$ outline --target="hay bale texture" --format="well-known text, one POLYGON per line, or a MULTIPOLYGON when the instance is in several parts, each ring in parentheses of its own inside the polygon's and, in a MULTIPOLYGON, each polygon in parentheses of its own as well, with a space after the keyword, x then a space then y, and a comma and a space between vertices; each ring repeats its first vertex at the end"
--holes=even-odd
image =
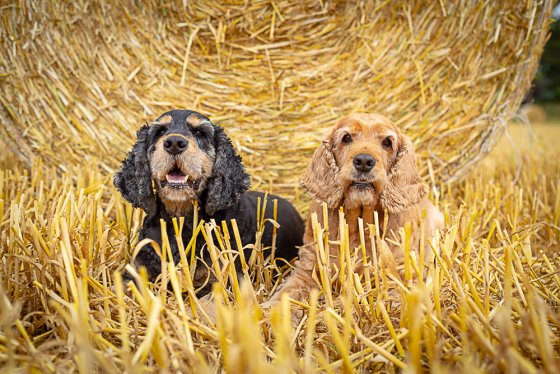
POLYGON ((0 131, 8 146, 26 163, 39 156, 45 164, 65 170, 72 165, 92 167, 111 173, 134 141, 135 130, 144 122, 155 119, 160 113, 172 108, 190 108, 208 115, 225 127, 239 149, 253 177, 253 184, 270 183, 274 192, 291 193, 324 129, 334 124, 338 117, 354 111, 376 111, 386 114, 414 138, 425 170, 430 169, 434 182, 457 179, 493 147, 504 126, 517 109, 534 76, 547 35, 553 1, 542 0, 481 2, 469 1, 357 1, 263 1, 121 2, 19 1, 1 7, 0 100, 0 131))

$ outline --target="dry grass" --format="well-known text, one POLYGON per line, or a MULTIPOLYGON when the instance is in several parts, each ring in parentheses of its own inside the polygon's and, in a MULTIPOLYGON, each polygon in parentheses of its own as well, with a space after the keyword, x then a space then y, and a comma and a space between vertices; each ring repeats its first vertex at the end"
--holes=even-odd
MULTIPOLYGON (((559 294, 560 280, 560 150, 554 146, 557 129, 547 128, 544 142, 529 142, 516 152, 504 146, 477 168, 472 166, 491 150, 524 96, 546 40, 552 1, 438 2, 261 1, 228 3, 189 1, 187 7, 171 2, 35 2, 23 0, 0 4, 0 134, 5 143, 0 145, 0 361, 1 369, 48 372, 228 371, 232 372, 397 370, 560 372, 559 294), (382 268, 374 257, 362 280, 352 276, 351 248, 345 245, 337 281, 344 285, 340 295, 325 277, 322 292, 296 307, 304 313, 297 327, 291 324, 290 302, 264 316, 257 303, 267 299, 281 280, 281 272, 265 260, 257 239, 255 256, 247 260, 244 283, 228 267, 234 253, 225 250, 236 234, 203 224, 196 240, 206 240, 214 230, 221 239, 207 244, 214 255, 216 321, 210 318, 194 295, 187 265, 169 265, 160 285, 152 286, 144 282, 127 297, 119 286, 119 274, 135 248, 141 215, 124 202, 110 182, 114 168, 132 143, 136 127, 172 107, 197 109, 225 126, 241 152, 257 186, 285 194, 305 213, 306 199, 294 185, 325 127, 351 111, 379 111, 391 117, 416 140, 424 171, 437 186, 431 196, 446 213, 446 230, 423 251, 437 249, 440 254, 419 284, 411 280, 420 271, 413 256, 406 256, 403 280, 391 264, 382 268), (445 183, 469 172, 469 178, 452 186, 445 183)), ((370 239, 382 248, 380 237, 370 239)), ((403 230, 403 248, 409 236, 403 230)))
MULTIPOLYGON (((111 176, 77 169, 58 176, 54 168, 7 166, 0 173, 0 236, 2 284, 0 292, 0 362, 5 369, 38 369, 43 372, 76 370, 83 371, 133 372, 158 370, 251 372, 300 371, 348 372, 357 370, 458 371, 557 372, 560 368, 560 150, 554 141, 560 131, 558 127, 537 126, 534 140, 525 127, 517 126, 512 129, 513 139, 522 139, 516 154, 506 140, 468 179, 452 186, 442 185, 436 199, 446 215, 446 229, 431 245, 441 254, 427 272, 431 280, 418 284, 410 279, 418 269, 415 258, 408 256, 403 280, 391 266, 381 269, 374 257, 363 279, 350 276, 351 260, 344 264, 338 280, 345 285, 339 295, 326 280, 322 292, 296 308, 305 310, 300 324, 292 326, 288 302, 264 317, 256 303, 266 300, 278 280, 276 270, 260 256, 248 259, 247 282, 241 285, 227 266, 232 257, 218 255, 218 248, 227 248, 227 241, 216 241, 210 248, 216 251, 215 272, 222 285, 215 289, 217 321, 207 318, 203 308, 191 313, 199 301, 194 297, 186 266, 171 266, 161 282, 173 284, 174 293, 165 293, 144 283, 128 298, 120 287, 111 288, 135 244, 141 216, 122 200, 110 182, 111 176), (519 173, 518 159, 525 160, 519 173)), ((343 248, 350 259, 351 248, 343 248)), ((205 226, 206 233, 216 226, 205 226)))
POLYGON ((202 1, 169 2, 97 1, 88 2, 19 0, 0 7, 0 122, 0 133, 14 153, 30 165, 33 158, 39 156, 44 164, 65 171, 72 165, 98 166, 105 173, 111 172, 132 144, 134 132, 142 122, 150 121, 169 108, 187 108, 202 111, 224 126, 239 146, 256 184, 271 185, 273 190, 290 196, 323 130, 343 115, 356 111, 378 111, 390 117, 416 140, 423 164, 437 182, 458 178, 490 151, 527 91, 547 37, 553 0, 464 2, 460 1, 318 1, 314 0, 202 1))

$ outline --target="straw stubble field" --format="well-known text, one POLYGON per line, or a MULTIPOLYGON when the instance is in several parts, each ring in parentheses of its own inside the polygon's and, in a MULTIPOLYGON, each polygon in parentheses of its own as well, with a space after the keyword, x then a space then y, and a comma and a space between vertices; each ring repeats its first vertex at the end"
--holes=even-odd
MULTIPOLYGON (((559 297, 560 277, 560 151, 554 140, 560 135, 560 127, 540 126, 533 131, 516 125, 512 130, 515 149, 506 140, 465 180, 452 186, 440 185, 431 196, 445 213, 446 228, 424 251, 438 250, 439 255, 427 271, 427 280, 414 281, 418 269, 415 256, 409 255, 400 270, 385 258, 383 267, 375 257, 361 279, 351 273, 351 260, 342 264, 338 279, 344 286, 339 294, 326 283, 320 295, 314 294, 309 301, 295 306, 286 301, 279 309, 264 313, 258 308, 280 281, 277 269, 259 254, 247 260, 245 276, 251 282, 241 282, 227 265, 233 254, 219 256, 236 234, 223 232, 208 248, 215 253, 214 271, 222 286, 215 287, 216 319, 210 318, 192 292, 188 266, 169 264, 160 287, 143 283, 127 297, 119 283, 119 272, 127 262, 136 242, 141 215, 122 199, 111 184, 111 175, 79 169, 60 174, 37 163, 31 169, 14 162, 12 156, 4 157, 0 174, 1 250, 2 286, 0 292, 0 362, 4 369, 36 369, 42 372, 76 371, 131 372, 170 370, 247 372, 298 371, 412 371, 453 369, 461 371, 556 372, 560 369, 559 297), (293 324, 289 307, 304 311, 299 324, 293 324), (171 283, 173 292, 161 292, 171 283)), ((216 226, 202 225, 197 240, 205 240, 216 226)), ((364 237, 381 248, 379 237, 364 237)), ((351 249, 342 244, 348 260, 351 249)), ((403 244, 409 236, 403 231, 403 244)))

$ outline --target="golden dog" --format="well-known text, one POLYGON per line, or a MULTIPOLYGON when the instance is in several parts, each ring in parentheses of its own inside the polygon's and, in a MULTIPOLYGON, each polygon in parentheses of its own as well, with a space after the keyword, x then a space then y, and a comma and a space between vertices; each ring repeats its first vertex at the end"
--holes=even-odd
MULTIPOLYGON (((424 223, 426 236, 443 227, 443 215, 427 198, 427 188, 420 177, 412 144, 388 118, 377 114, 354 114, 342 118, 328 133, 314 153, 310 164, 299 183, 315 198, 311 205, 304 238, 304 246, 300 248, 295 268, 269 302, 271 305, 279 301, 281 294, 286 293, 293 298, 299 298, 310 289, 320 285, 312 278, 317 263, 311 216, 316 212, 320 223, 324 226, 322 208, 323 201, 327 204, 329 239, 334 244, 339 238, 339 209, 343 207, 349 231, 350 249, 360 246, 358 219, 362 219, 365 228, 374 223, 374 212, 377 212, 381 224, 387 219, 386 238, 395 240, 388 242, 395 259, 402 260, 403 252, 398 242, 398 231, 407 221, 412 223, 412 247, 417 250, 420 233, 419 227, 423 208, 426 212, 424 223)), ((331 263, 339 263, 339 245, 330 245, 331 263)), ((358 259, 355 271, 361 273, 363 269, 362 251, 357 251, 358 259)), ((366 239, 366 255, 371 258, 371 247, 366 239)))

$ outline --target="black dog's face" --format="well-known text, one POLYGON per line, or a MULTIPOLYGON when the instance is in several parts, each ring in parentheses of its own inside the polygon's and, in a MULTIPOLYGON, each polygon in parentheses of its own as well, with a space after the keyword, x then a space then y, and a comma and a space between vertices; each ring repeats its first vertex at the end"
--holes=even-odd
POLYGON ((186 116, 182 113, 171 112, 158 118, 150 127, 148 139, 148 156, 151 172, 151 177, 155 184, 158 195, 163 201, 175 204, 199 199, 201 192, 205 190, 208 180, 212 175, 216 154, 214 142, 214 125, 205 117, 197 113, 192 113, 186 116))
POLYGON ((158 213, 157 199, 163 202, 170 215, 184 215, 188 213, 187 205, 192 207, 192 200, 198 200, 206 213, 212 215, 237 203, 239 196, 249 188, 250 179, 223 128, 212 123, 208 118, 197 112, 186 110, 173 110, 162 115, 154 122, 139 129, 137 133, 137 141, 123 162, 121 170, 115 174, 114 184, 126 199, 136 207, 140 207, 151 215, 158 213))

